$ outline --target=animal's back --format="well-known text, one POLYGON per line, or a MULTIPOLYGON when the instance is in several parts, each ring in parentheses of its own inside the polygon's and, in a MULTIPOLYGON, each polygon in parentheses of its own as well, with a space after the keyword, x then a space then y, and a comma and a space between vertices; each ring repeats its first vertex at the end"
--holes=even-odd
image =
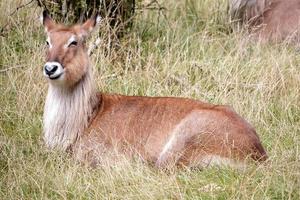
POLYGON ((271 40, 277 40, 290 39, 299 41, 299 37, 300 13, 300 0, 273 0, 269 8, 265 12, 262 17, 263 17, 262 24, 263 22, 261 34, 262 38, 268 38, 271 40))
POLYGON ((185 165, 189 165, 194 162, 197 162, 207 155, 217 155, 223 157, 230 157, 243 158, 251 153, 251 151, 258 151, 261 157, 265 152, 255 148, 256 142, 261 146, 258 138, 253 128, 233 111, 229 108, 225 106, 218 106, 194 100, 182 98, 162 97, 136 97, 116 95, 110 95, 102 94, 100 98, 101 105, 97 114, 92 121, 90 126, 80 141, 83 147, 89 151, 95 157, 105 149, 102 148, 116 148, 121 151, 129 153, 136 153, 140 155, 145 159, 149 161, 154 162, 158 165, 165 165, 171 162, 181 163, 185 165))
POLYGON ((245 23, 249 25, 251 32, 255 33, 262 41, 279 41, 287 39, 289 41, 299 42, 300 38, 299 32, 300 18, 300 0, 258 0, 254 1, 250 0, 230 0, 231 14, 234 19, 242 20, 245 23))

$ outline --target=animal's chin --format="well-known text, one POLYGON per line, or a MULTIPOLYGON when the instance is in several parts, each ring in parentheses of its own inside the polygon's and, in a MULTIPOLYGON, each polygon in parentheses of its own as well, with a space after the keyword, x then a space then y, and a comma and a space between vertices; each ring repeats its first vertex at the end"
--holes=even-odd
POLYGON ((66 86, 65 77, 65 73, 62 73, 57 75, 53 76, 55 75, 50 76, 46 76, 46 77, 51 85, 56 86, 62 87, 66 86))
POLYGON ((53 76, 49 76, 47 77, 51 80, 56 80, 60 78, 61 76, 62 78, 63 73, 53 76))
POLYGON ((46 74, 44 70, 43 76, 44 75, 47 79, 54 80, 56 80, 62 78, 64 76, 65 72, 63 71, 59 73, 55 73, 50 75, 46 74))

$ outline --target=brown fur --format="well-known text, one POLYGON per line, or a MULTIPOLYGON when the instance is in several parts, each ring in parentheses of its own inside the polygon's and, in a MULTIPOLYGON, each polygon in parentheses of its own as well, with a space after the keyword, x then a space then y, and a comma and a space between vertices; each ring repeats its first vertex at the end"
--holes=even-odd
POLYGON ((195 100, 169 97, 146 97, 113 95, 97 93, 92 89, 90 78, 85 77, 91 77, 86 50, 82 33, 92 28, 96 24, 89 21, 84 26, 62 27, 54 26, 50 29, 45 25, 53 46, 48 52, 47 61, 53 61, 60 62, 66 70, 63 84, 57 85, 54 80, 49 80, 50 85, 46 103, 45 117, 44 121, 51 125, 44 127, 48 135, 45 140, 49 147, 59 147, 71 150, 78 159, 98 163, 102 156, 115 150, 122 152, 126 155, 138 155, 145 160, 149 161, 160 167, 164 167, 174 163, 181 165, 194 166, 201 166, 202 162, 210 162, 208 158, 222 158, 243 161, 248 157, 258 160, 265 160, 267 156, 254 129, 242 118, 229 107, 210 104, 195 100), (73 33, 80 41, 77 46, 70 49, 63 49, 64 45, 73 33), (63 116, 67 109, 70 113, 66 117, 73 120, 66 120, 63 116), (55 135, 66 135, 52 142, 55 135), (85 122, 80 127, 76 126, 81 122, 85 122), (82 106, 77 113, 72 112, 82 106), (57 109, 57 101, 61 107, 57 109), (73 130, 72 124, 78 128, 73 130))
POLYGON ((102 94, 100 98, 101 105, 97 114, 86 131, 78 143, 83 147, 92 140, 96 145, 92 150, 87 147, 89 155, 97 156, 104 149, 98 149, 96 144, 101 143, 100 148, 116 148, 123 151, 129 150, 139 154, 145 159, 161 165, 176 161, 179 164, 190 165, 201 160, 201 157, 208 155, 218 155, 222 157, 233 158, 240 160, 244 160, 247 156, 251 156, 254 160, 265 159, 266 154, 254 129, 230 108, 226 106, 218 106, 189 99, 179 98, 157 97, 144 97, 112 95, 102 94), (174 147, 168 158, 161 163, 157 163, 159 155, 179 124, 182 124, 178 133, 180 140, 175 143, 179 148, 174 147))
POLYGON ((263 41, 281 41, 286 40, 294 42, 299 42, 300 38, 299 32, 300 24, 300 0, 231 0, 231 14, 233 18, 236 18, 241 20, 245 23, 249 25, 250 31, 263 41))

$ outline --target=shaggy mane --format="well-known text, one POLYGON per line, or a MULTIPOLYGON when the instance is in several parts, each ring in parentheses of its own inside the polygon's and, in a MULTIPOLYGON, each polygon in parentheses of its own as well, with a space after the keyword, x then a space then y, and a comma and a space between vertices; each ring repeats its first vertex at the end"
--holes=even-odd
POLYGON ((90 69, 84 76, 77 84, 74 88, 59 87, 49 84, 48 93, 46 99, 44 117, 44 139, 47 146, 51 148, 59 148, 63 150, 67 150, 71 145, 75 143, 78 137, 81 136, 84 130, 88 125, 88 120, 91 116, 94 108, 98 103, 97 98, 95 91, 93 87, 93 81, 90 69))

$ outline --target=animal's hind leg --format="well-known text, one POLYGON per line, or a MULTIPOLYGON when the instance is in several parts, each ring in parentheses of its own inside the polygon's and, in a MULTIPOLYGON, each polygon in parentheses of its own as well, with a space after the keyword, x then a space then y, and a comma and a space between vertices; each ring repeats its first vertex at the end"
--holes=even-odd
POLYGON ((226 157, 224 157, 218 154, 209 154, 205 152, 203 152, 197 155, 183 155, 178 161, 178 165, 180 166, 184 166, 201 168, 205 168, 215 166, 223 166, 236 168, 241 169, 245 167, 245 163, 226 157))
POLYGON ((198 134, 198 132, 199 128, 192 124, 201 124, 199 120, 200 119, 196 117, 195 113, 191 113, 191 114, 185 117, 173 130, 170 134, 168 141, 165 144, 162 149, 162 150, 159 155, 155 164, 157 166, 163 168, 170 167, 168 166, 176 164, 181 157, 185 150, 187 145, 186 145, 189 140, 194 136, 198 134))
POLYGON ((232 141, 226 137, 216 137, 209 133, 203 133, 201 134, 195 135, 188 140, 185 145, 185 149, 181 156, 178 160, 178 165, 193 167, 201 167, 199 168, 214 166, 229 166, 235 168, 245 168, 245 160, 247 155, 240 150, 235 148, 232 141))

